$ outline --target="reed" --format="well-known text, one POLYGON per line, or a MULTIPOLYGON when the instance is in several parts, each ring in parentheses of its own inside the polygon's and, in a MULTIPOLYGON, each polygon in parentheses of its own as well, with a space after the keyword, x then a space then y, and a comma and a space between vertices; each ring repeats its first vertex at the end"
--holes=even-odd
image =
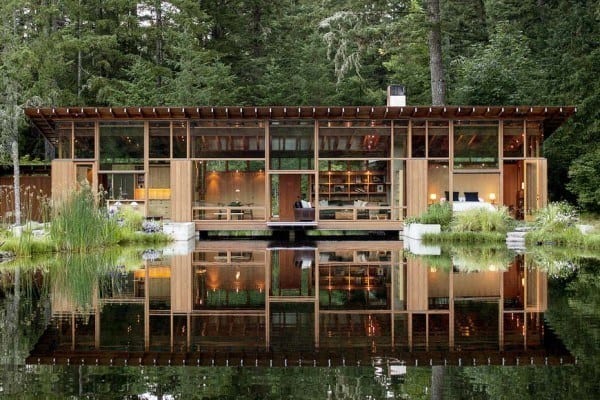
POLYGON ((96 248, 118 244, 120 237, 119 230, 116 220, 108 217, 107 213, 102 209, 98 207, 98 203, 90 187, 85 184, 70 195, 68 199, 53 209, 53 216, 50 228, 50 236, 58 251, 83 252, 96 248))

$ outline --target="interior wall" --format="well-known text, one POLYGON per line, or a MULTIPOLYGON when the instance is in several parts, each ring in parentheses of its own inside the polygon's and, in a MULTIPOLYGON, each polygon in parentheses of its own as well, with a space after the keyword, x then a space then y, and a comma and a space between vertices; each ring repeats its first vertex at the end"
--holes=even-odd
POLYGON ((517 200, 521 189, 522 175, 522 166, 518 165, 522 162, 519 162, 519 164, 504 164, 503 171, 504 171, 503 184, 503 204, 510 208, 511 207, 515 209, 517 208, 517 200))
POLYGON ((265 174, 262 172, 212 172, 208 174, 206 181, 206 204, 228 204, 236 200, 244 204, 265 205, 265 174))
POLYGON ((483 199, 484 201, 489 202, 489 194, 493 192, 496 196, 496 199, 499 199, 500 177, 499 173, 493 174, 454 174, 453 191, 459 191, 459 197, 464 197, 464 192, 478 192, 478 197, 483 199))
POLYGON ((292 221, 295 219, 294 214, 294 204, 297 199, 297 197, 302 195, 301 190, 301 175, 280 174, 279 177, 279 217, 281 221, 292 221))

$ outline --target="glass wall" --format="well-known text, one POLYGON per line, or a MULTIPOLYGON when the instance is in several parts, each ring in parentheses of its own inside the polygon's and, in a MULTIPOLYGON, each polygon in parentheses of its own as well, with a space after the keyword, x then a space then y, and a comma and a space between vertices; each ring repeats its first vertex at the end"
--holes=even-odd
POLYGON ((190 130, 192 158, 264 158, 265 154, 265 130, 263 121, 233 121, 229 120, 223 121, 203 121, 191 121, 190 126, 190 130))
POLYGON ((72 158, 72 138, 73 122, 57 122, 56 128, 58 135, 56 152, 55 156, 60 159, 68 159, 72 158))
POLYGON ((101 170, 110 169, 110 165, 117 164, 143 164, 144 150, 144 121, 117 121, 113 122, 100 122, 100 156, 101 170))
POLYGON ((525 137, 523 129, 524 125, 523 121, 505 121, 503 124, 503 156, 509 158, 520 158, 524 157, 524 147, 525 137))
POLYGON ((95 158, 95 122, 75 122, 74 137, 74 150, 76 159, 91 159, 95 158))
POLYGON ((370 157, 374 158, 383 157, 389 157, 391 141, 391 121, 325 121, 320 123, 319 132, 319 158, 361 158, 370 157))
POLYGON ((391 178, 389 174, 390 169, 388 160, 369 159, 371 160, 323 160, 319 161, 318 185, 316 185, 318 204, 321 209, 319 214, 321 219, 346 219, 350 220, 357 219, 389 219, 391 207, 391 178))
POLYGON ((394 143, 393 157, 398 158, 404 158, 408 157, 408 145, 409 129, 408 131, 409 121, 407 120, 397 120, 393 121, 394 143))
POLYGON ((100 137, 100 147, 99 151, 100 157, 99 185, 101 189, 105 191, 107 200, 135 200, 136 190, 139 178, 144 176, 144 121, 111 121, 109 122, 101 122, 99 127, 100 137))
POLYGON ((494 169, 499 168, 498 157, 499 157, 498 144, 498 123, 493 121, 455 121, 454 126, 454 169, 494 169))
POLYGON ((428 204, 447 201, 451 200, 449 193, 450 170, 448 161, 439 161, 433 160, 428 162, 428 204))
POLYGON ((310 120, 286 121, 270 121, 270 150, 269 165, 272 170, 308 170, 314 168, 314 160, 315 156, 314 149, 314 121, 310 120))
POLYGON ((149 123, 149 158, 170 158, 171 139, 171 134, 170 130, 171 122, 167 121, 153 121, 149 123))
POLYGON ((194 219, 211 219, 222 220, 226 219, 245 220, 265 219, 265 182, 264 161, 226 160, 204 161, 195 161, 193 167, 193 183, 194 219))
POLYGON ((449 158, 449 121, 443 120, 445 121, 427 121, 427 153, 430 158, 449 158))
POLYGON ((542 126, 541 122, 537 121, 526 121, 526 141, 527 149, 526 157, 536 158, 542 156, 542 149, 543 133, 542 126))

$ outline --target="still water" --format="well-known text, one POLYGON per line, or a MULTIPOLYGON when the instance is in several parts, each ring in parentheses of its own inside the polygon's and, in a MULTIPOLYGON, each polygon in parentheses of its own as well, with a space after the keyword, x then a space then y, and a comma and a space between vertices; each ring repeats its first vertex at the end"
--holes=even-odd
POLYGON ((570 254, 549 248, 516 253, 505 248, 472 247, 444 249, 394 241, 325 241, 292 244, 261 241, 219 241, 182 242, 165 249, 122 249, 112 252, 16 262, 0 267, 1 356, 0 395, 9 398, 272 399, 499 398, 595 398, 600 391, 598 369, 600 338, 600 263, 594 255, 570 254))

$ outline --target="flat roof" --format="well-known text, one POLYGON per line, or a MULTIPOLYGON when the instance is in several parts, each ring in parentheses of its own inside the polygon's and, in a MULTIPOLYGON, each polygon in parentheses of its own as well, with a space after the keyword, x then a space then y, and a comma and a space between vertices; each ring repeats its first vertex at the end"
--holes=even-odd
POLYGON ((172 107, 160 106, 162 107, 60 107, 26 108, 25 113, 37 129, 48 138, 55 135, 55 122, 63 120, 87 120, 91 119, 112 120, 148 120, 175 119, 179 120, 196 119, 238 120, 263 119, 326 119, 330 120, 359 119, 404 119, 408 118, 439 119, 458 119, 462 118, 490 120, 505 119, 535 119, 542 120, 544 124, 544 132, 547 136, 553 132, 578 110, 573 106, 406 106, 402 107, 382 106, 225 106, 172 107))

